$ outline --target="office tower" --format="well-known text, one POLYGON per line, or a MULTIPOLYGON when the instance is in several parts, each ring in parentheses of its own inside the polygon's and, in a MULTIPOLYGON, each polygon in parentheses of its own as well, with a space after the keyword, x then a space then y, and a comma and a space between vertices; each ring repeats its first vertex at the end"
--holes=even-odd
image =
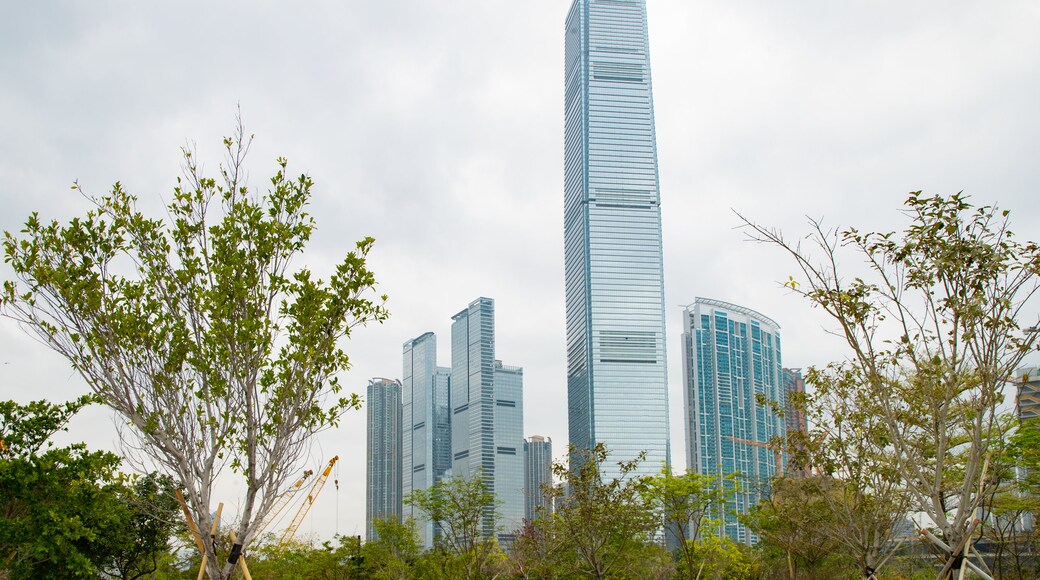
POLYGON ((1015 381, 1017 385, 1016 410, 1020 421, 1040 417, 1040 378, 1037 367, 1025 367, 1015 372, 1015 381))
POLYGON ((500 544, 509 545, 514 538, 514 532, 522 527, 525 510, 525 491, 523 443, 523 371, 521 367, 504 365, 496 359, 494 371, 494 391, 495 395, 494 420, 495 460, 494 485, 498 506, 499 520, 497 524, 500 544))
POLYGON ((566 21, 565 58, 565 291, 568 362, 568 411, 570 444, 588 449, 598 442, 606 443, 612 457, 604 467, 604 477, 617 476, 616 460, 633 459, 640 451, 648 451, 639 475, 658 472, 669 455, 661 217, 645 0, 617 1, 574 0, 566 21))
POLYGON ((796 431, 807 432, 807 421, 803 405, 794 404, 799 394, 804 396, 805 390, 804 380, 800 369, 792 368, 784 368, 783 371, 785 428, 787 433, 796 431))
MULTIPOLYGON (((412 491, 426 489, 442 479, 451 465, 451 432, 449 395, 450 391, 450 370, 436 365, 436 336, 429 332, 403 344, 403 370, 402 393, 403 496, 407 497, 412 491)), ((423 518, 421 512, 405 505, 404 515, 415 519, 421 541, 426 548, 432 547, 436 534, 435 524, 423 518)))
POLYGON ((452 476, 480 477, 499 502, 497 519, 494 506, 489 506, 482 523, 482 533, 486 538, 496 533, 500 541, 507 544, 523 516, 523 463, 518 451, 522 446, 522 370, 517 367, 508 367, 495 360, 494 321, 494 301, 483 297, 475 300, 452 318, 452 367, 451 385, 452 415, 452 476))
POLYGON ((735 473, 741 482, 732 502, 717 516, 724 522, 720 532, 737 541, 752 544, 758 538, 737 521, 735 513, 745 513, 758 501, 771 478, 783 469, 784 456, 773 445, 773 438, 785 436, 784 420, 771 410, 770 403, 783 408, 785 401, 783 387, 779 326, 766 316, 738 305, 698 297, 695 302, 684 310, 684 392, 687 465, 700 473, 717 477, 719 481, 735 473))
POLYGON ((373 525, 375 519, 393 518, 399 521, 402 514, 402 418, 401 385, 399 381, 382 378, 374 378, 369 381, 366 400, 367 416, 366 537, 369 542, 377 538, 373 525))
MULTIPOLYGON (((791 368, 783 368, 784 419, 786 435, 798 432, 808 433, 807 421, 805 412, 804 401, 805 385, 801 369, 791 368), (801 403, 797 402, 799 398, 803 399, 801 403)), ((799 446, 800 453, 793 454, 789 459, 786 474, 790 476, 805 477, 811 474, 809 465, 799 463, 794 456, 801 456, 805 459, 803 447, 799 446)), ((796 441, 788 438, 787 445, 801 445, 796 441)))
POLYGON ((525 479, 525 516, 526 520, 532 520, 537 516, 538 508, 542 507, 547 513, 551 513, 552 505, 543 490, 543 485, 552 485, 552 443, 551 438, 534 435, 524 441, 525 479))

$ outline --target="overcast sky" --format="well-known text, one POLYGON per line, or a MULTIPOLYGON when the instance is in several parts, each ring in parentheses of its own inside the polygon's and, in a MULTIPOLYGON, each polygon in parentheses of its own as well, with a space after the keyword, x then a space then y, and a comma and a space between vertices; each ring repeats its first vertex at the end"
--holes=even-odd
MULTIPOLYGON (((370 259, 393 316, 384 326, 359 329, 346 346, 355 366, 341 380, 360 393, 373 376, 401 377, 401 343, 427 331, 438 333, 440 364, 448 366, 450 317, 479 295, 496 299, 497 359, 525 368, 525 433, 551 436, 558 456, 566 447, 562 213, 563 23, 570 0, 478 0, 370 2, 120 2, 0 3, 0 230, 17 230, 31 211, 62 220, 86 212, 86 202, 68 187, 74 181, 100 195, 117 180, 157 212, 180 173, 179 147, 193 141, 211 169, 220 161, 220 137, 232 131, 237 104, 256 140, 248 163, 253 185, 263 187, 279 155, 314 178, 317 233, 299 263, 324 276, 363 235, 378 239, 370 259)), ((778 251, 743 241, 732 209, 794 235, 805 232, 806 214, 833 224, 888 230, 904 226, 898 209, 910 190, 947 194, 963 190, 977 202, 1009 208, 1019 237, 1040 240, 1040 3, 1030 0, 992 2, 703 0, 647 0, 663 214, 673 461, 685 465, 682 426, 681 307, 700 295, 737 303, 769 315, 784 329, 784 366, 807 367, 843 357, 820 315, 778 286, 794 270, 778 251)), ((352 414, 314 447, 311 469, 340 454, 340 490, 328 486, 302 532, 364 534, 364 412, 352 414)), ((86 392, 86 386, 57 355, 27 338, 12 322, 0 320, 0 398, 66 400, 86 392)), ((71 438, 113 449, 116 433, 107 412, 96 408, 75 419, 71 438)))

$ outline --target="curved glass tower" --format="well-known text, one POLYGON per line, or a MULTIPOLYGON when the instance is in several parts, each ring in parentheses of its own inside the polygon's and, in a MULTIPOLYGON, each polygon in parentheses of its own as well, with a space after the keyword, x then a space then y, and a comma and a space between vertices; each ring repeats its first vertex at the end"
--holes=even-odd
MULTIPOLYGON (((606 443, 613 460, 630 459, 645 450, 648 456, 641 470, 655 474, 669 457, 661 217, 645 0, 574 0, 566 21, 565 66, 565 272, 568 367, 569 438, 572 444, 586 449, 598 442, 606 443)), ((611 460, 603 473, 610 478, 611 460)))
POLYGON ((774 439, 785 436, 785 421, 772 410, 773 405, 783 409, 787 399, 783 381, 779 325, 771 319, 751 309, 718 300, 699 298, 684 310, 684 361, 685 383, 684 393, 688 468, 715 477, 733 493, 732 498, 718 516, 722 523, 720 530, 734 540, 750 544, 757 542, 757 537, 739 521, 737 514, 744 514, 764 496, 772 478, 783 472, 787 457, 773 446, 774 439), (738 487, 732 479, 724 479, 734 474, 741 481, 738 487))

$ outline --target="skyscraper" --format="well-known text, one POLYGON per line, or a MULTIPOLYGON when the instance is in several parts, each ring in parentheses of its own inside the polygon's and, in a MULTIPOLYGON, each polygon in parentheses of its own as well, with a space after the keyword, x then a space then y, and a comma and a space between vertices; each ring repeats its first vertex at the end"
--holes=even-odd
MULTIPOLYGON (((436 336, 429 332, 403 344, 402 419, 403 477, 402 494, 406 496, 415 490, 426 489, 441 479, 451 466, 451 443, 449 394, 450 370, 436 365, 436 336)), ((434 523, 422 518, 421 512, 406 505, 404 514, 415 519, 421 541, 425 547, 432 547, 436 535, 434 523)))
MULTIPOLYGON (((785 404, 784 408, 785 436, 798 432, 808 434, 807 419, 804 404, 797 404, 797 399, 805 394, 805 383, 800 369, 794 368, 783 368, 783 392, 785 404)), ((797 445, 798 453, 790 455, 786 470, 787 476, 806 477, 812 473, 808 465, 800 464, 794 457, 799 456, 804 456, 805 448, 798 442, 793 440, 791 436, 787 440, 788 445, 797 445)))
POLYGON ((504 365, 496 359, 494 379, 495 403, 494 410, 495 468, 495 488, 499 518, 498 525, 500 542, 507 546, 513 540, 515 531, 522 527, 525 510, 525 489, 523 443, 523 371, 521 367, 504 365))
POLYGON ((369 541, 377 539, 372 522, 376 519, 394 518, 400 520, 402 513, 402 428, 401 382, 383 378, 374 378, 369 381, 366 400, 367 428, 366 513, 366 536, 369 541))
POLYGON ((552 443, 551 438, 534 435, 524 441, 525 478, 525 518, 532 521, 537 515, 538 507, 551 511, 552 505, 543 490, 543 485, 552 485, 552 443))
POLYGON ((736 475, 740 481, 739 492, 731 481, 725 484, 734 492, 732 503, 717 516, 724 523, 720 532, 737 541, 753 544, 757 539, 748 529, 737 521, 736 513, 744 513, 759 501, 763 487, 783 468, 784 456, 772 447, 772 439, 785 434, 785 421, 770 409, 770 402, 783 408, 786 401, 783 386, 779 326, 766 316, 738 305, 698 297, 694 304, 684 309, 684 380, 685 426, 688 452, 686 465, 702 474, 715 476, 721 483, 728 475, 736 475))
POLYGON ((489 506, 482 523, 482 533, 486 538, 496 533, 501 542, 508 543, 523 517, 523 460, 520 452, 523 443, 522 428, 522 369, 506 366, 495 359, 494 320, 494 300, 482 297, 475 300, 452 318, 452 368, 451 389, 452 413, 452 475, 466 477, 480 476, 499 503, 497 520, 493 506, 489 506))
MULTIPOLYGON (((641 469, 646 473, 657 472, 669 456, 661 216, 645 0, 574 0, 565 23, 565 213, 564 218, 569 440, 582 449, 603 441, 616 459, 631 459, 644 449, 649 454, 641 469)), ((604 476, 617 475, 613 462, 607 462, 604 476)))

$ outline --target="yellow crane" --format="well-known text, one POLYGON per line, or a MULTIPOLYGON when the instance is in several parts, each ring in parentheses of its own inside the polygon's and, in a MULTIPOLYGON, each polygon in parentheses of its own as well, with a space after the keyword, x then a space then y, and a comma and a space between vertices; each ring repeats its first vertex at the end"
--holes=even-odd
POLYGON ((723 436, 723 438, 734 442, 761 448, 765 448, 773 451, 775 456, 776 470, 775 475, 779 476, 783 473, 782 462, 782 452, 780 447, 771 443, 766 443, 729 436, 723 436))
POLYGON ((307 496, 300 506, 292 521, 285 531, 277 546, 279 550, 285 547, 295 534, 302 522, 328 478, 335 464, 338 460, 338 455, 332 458, 321 474, 317 477, 310 490, 307 496))
POLYGON ((261 535, 270 525, 278 520, 281 514, 295 496, 302 488, 306 480, 313 474, 313 470, 306 470, 300 479, 278 496, 263 523, 253 536, 259 538, 261 535))

